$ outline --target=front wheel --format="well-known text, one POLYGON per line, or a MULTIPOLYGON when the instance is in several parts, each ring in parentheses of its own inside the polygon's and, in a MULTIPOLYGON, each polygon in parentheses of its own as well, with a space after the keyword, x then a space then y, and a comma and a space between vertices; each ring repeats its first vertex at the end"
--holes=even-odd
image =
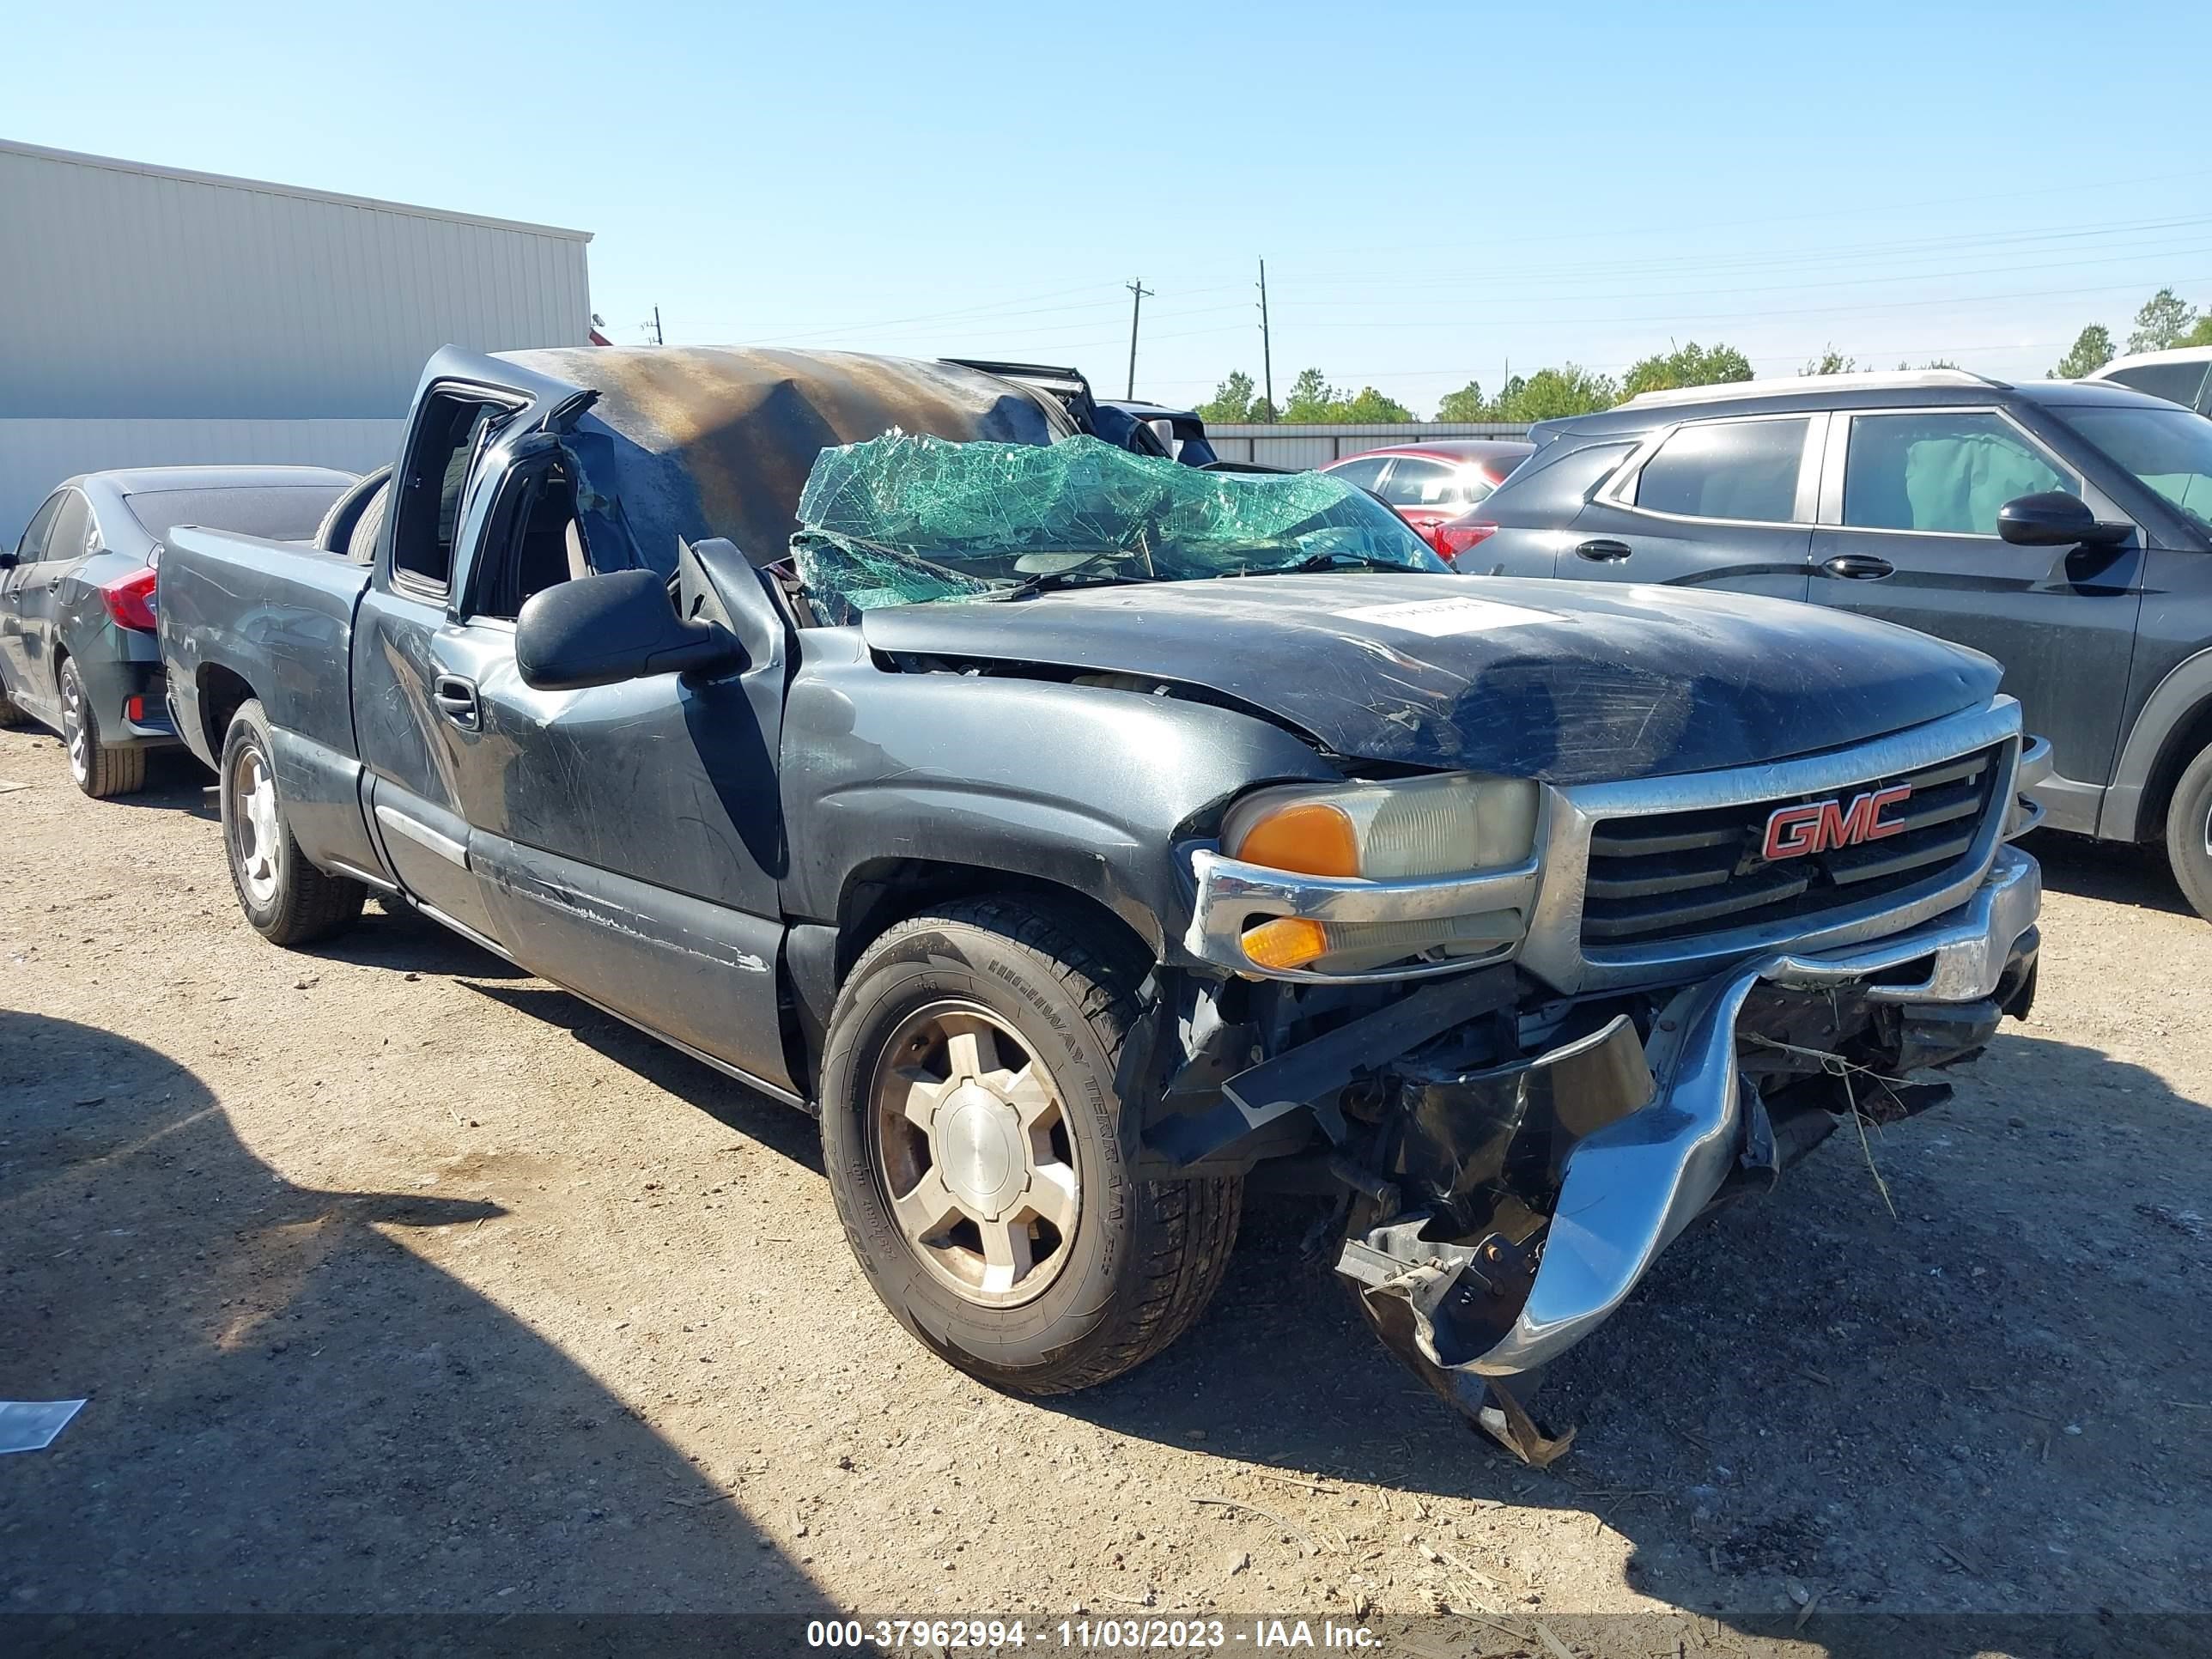
POLYGON ((74 659, 64 659, 58 675, 62 733, 72 778, 88 798, 103 799, 135 792, 144 786, 148 751, 141 746, 114 747, 102 741, 98 715, 74 659))
POLYGON ((225 738, 219 771, 220 811, 229 871, 241 908, 254 928, 274 944, 289 946, 313 942, 343 932, 357 920, 367 894, 362 884, 322 872, 305 857, 289 830, 278 791, 270 727, 258 701, 247 701, 235 713, 225 738))
POLYGON ((2212 746, 2197 755, 2178 780, 2167 810, 2165 836, 2170 866, 2185 896, 2199 915, 2212 920, 2212 746))
POLYGON ((953 1365, 993 1385, 1037 1395, 1079 1390, 1125 1373, 1167 1346, 1198 1318, 1224 1273, 1240 1217, 1241 1182, 1234 1178, 1156 1183, 1135 1179, 1138 1129, 1114 1086, 1118 1058, 1137 1009, 1132 988, 1142 969, 1124 963, 1104 928, 1053 908, 989 899, 960 903, 896 925, 866 951, 841 991, 830 1023, 821 1087, 825 1167, 847 1236, 878 1297, 914 1335, 953 1365))

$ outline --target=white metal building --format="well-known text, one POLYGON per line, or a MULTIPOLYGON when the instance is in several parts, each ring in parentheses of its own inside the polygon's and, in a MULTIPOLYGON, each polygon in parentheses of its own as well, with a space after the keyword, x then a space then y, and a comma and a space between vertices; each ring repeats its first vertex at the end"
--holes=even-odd
POLYGON ((590 325, 586 232, 528 224, 0 142, 0 546, 10 547, 42 497, 65 475, 106 467, 204 462, 303 462, 364 470, 389 459, 421 366, 441 344, 492 350, 586 343, 590 325))

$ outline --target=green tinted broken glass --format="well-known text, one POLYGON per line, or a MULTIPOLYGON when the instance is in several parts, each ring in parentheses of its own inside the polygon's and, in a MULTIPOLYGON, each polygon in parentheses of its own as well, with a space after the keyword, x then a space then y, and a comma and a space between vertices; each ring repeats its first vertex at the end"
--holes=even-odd
POLYGON ((1438 572, 1445 568, 1391 509, 1345 482, 1318 473, 1269 475, 1208 471, 1129 452, 1084 434, 1047 446, 945 440, 897 433, 821 452, 800 500, 794 555, 801 579, 827 620, 849 621, 850 614, 893 605, 983 597, 1037 579, 1136 580, 1192 580, 1354 563, 1438 572))

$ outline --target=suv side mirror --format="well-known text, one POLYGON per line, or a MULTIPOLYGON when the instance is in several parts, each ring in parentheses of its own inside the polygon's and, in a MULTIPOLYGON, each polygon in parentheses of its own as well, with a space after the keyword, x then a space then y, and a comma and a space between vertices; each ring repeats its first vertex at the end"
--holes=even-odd
POLYGON ((741 665, 744 654, 734 637, 716 624, 682 620, 675 612, 665 580, 650 570, 635 569, 574 578, 535 593, 522 605, 515 633, 515 658, 522 680, 535 690, 562 690, 610 684, 663 673, 708 672, 741 665))
POLYGON ((12 551, 0 552, 0 572, 15 569, 19 566, 20 561, 17 554, 12 551))
POLYGON ((2004 541, 2018 545, 2040 547, 2115 544, 2125 539, 2134 528, 2127 523, 2098 521, 2081 498, 2063 491, 2047 491, 2021 496, 2002 505, 1997 516, 1998 533, 2004 541))

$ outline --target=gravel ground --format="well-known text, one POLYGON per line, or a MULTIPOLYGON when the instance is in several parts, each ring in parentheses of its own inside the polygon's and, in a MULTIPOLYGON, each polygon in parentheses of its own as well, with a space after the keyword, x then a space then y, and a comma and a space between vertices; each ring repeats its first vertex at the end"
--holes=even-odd
POLYGON ((1955 1102, 1875 1141, 1893 1218, 1855 1139, 1834 1137, 1770 1200, 1736 1207, 1681 1240, 1621 1316, 1553 1371, 1543 1411, 1580 1437, 1553 1474, 1522 1470, 1468 1435, 1390 1361, 1300 1242, 1315 1212, 1288 1200, 1254 1206, 1226 1287, 1202 1327, 1152 1366, 1093 1394, 1042 1402, 997 1396, 933 1361, 883 1313, 846 1253, 810 1124, 403 911, 306 955, 269 948, 238 917, 196 769, 173 758, 143 797, 95 806, 76 796, 52 738, 18 731, 0 748, 0 1397, 91 1399, 50 1450, 0 1459, 0 1597, 18 1611, 838 1610, 1423 1615, 1443 1605, 1575 1640, 1577 1618, 1643 1613, 1639 1650, 1767 1650, 1760 1622, 1812 1606, 1807 1642, 1850 1613, 2212 1610, 2212 1382, 2206 1379, 2212 1056, 2204 1017, 2212 940, 2154 861, 2051 842, 2042 1000, 1964 1079, 1955 1102))

